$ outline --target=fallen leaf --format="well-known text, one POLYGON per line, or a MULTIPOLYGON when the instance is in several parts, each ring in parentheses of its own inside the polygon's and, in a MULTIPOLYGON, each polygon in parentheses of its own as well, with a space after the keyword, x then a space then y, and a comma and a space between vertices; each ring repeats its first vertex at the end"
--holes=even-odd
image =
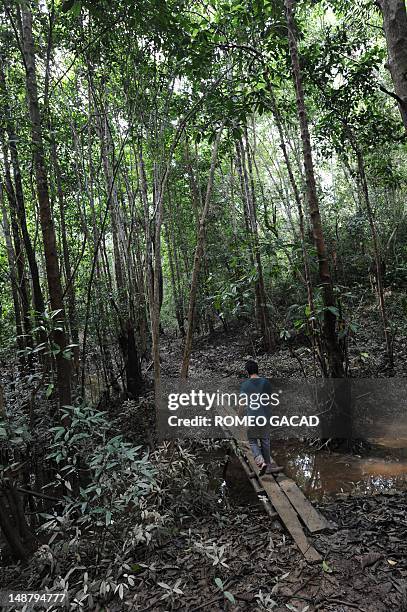
POLYGON ((383 558, 383 554, 381 553, 371 552, 361 557, 360 560, 361 565, 362 569, 363 569, 372 565, 378 561, 379 560, 383 558))

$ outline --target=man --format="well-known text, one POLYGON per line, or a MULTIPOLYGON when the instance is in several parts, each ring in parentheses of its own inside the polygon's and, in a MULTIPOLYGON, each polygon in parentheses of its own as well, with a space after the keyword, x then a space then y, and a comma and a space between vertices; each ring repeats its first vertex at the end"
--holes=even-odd
MULTIPOLYGON (((272 393, 272 388, 270 382, 265 378, 259 376, 258 371, 258 364, 252 360, 248 360, 245 365, 249 378, 241 384, 240 391, 240 396, 247 396, 246 405, 246 416, 265 417, 268 424, 270 416, 270 401, 264 401, 266 395, 270 397, 272 393)), ((270 453, 270 436, 268 432, 268 427, 264 426, 261 430, 254 428, 248 428, 248 439, 254 458, 255 462, 259 469, 260 475, 269 474, 275 474, 280 472, 284 469, 277 465, 272 461, 270 453)))

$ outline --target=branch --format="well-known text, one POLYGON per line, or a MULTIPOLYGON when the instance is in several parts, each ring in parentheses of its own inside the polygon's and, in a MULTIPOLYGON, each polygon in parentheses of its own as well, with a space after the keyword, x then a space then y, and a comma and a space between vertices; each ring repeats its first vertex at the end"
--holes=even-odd
MULTIPOLYGON (((63 499, 55 497, 38 492, 34 491, 30 489, 26 489, 21 487, 14 487, 15 490, 22 493, 48 500, 59 502, 59 503, 64 501, 63 499)), ((3 488, 0 490, 4 490, 4 486, 3 488)))
POLYGON ((380 83, 379 88, 383 93, 384 93, 395 99, 403 108, 406 108, 406 102, 401 99, 397 94, 388 90, 382 85, 380 83))

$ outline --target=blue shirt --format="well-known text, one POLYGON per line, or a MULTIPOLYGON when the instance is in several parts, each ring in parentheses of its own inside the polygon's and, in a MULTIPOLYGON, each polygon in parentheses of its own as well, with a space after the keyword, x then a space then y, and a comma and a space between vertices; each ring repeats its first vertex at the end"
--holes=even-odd
POLYGON ((249 397, 244 404, 242 399, 241 404, 246 407, 246 416, 263 416, 268 420, 270 417, 270 396, 272 393, 272 388, 270 383, 266 378, 260 377, 253 378, 250 378, 241 383, 240 390, 240 395, 249 397), (259 397, 266 393, 269 397, 268 402, 265 397, 261 397, 261 403, 259 397))

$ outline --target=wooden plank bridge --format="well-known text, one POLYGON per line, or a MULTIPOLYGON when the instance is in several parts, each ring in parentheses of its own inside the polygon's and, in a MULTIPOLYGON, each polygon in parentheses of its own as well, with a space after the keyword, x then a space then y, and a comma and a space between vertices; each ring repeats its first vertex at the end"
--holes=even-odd
MULTIPOLYGON (((322 562, 321 554, 313 547, 305 532, 312 534, 331 529, 333 527, 327 520, 311 503, 294 481, 282 473, 278 475, 260 475, 250 449, 249 443, 244 440, 245 432, 238 427, 240 440, 235 438, 230 430, 225 428, 228 437, 232 438, 231 443, 242 466, 251 484, 262 503, 268 515, 272 518, 279 518, 291 536, 307 562, 312 563, 322 562)), ((225 414, 236 414, 232 410, 224 408, 225 414)))

